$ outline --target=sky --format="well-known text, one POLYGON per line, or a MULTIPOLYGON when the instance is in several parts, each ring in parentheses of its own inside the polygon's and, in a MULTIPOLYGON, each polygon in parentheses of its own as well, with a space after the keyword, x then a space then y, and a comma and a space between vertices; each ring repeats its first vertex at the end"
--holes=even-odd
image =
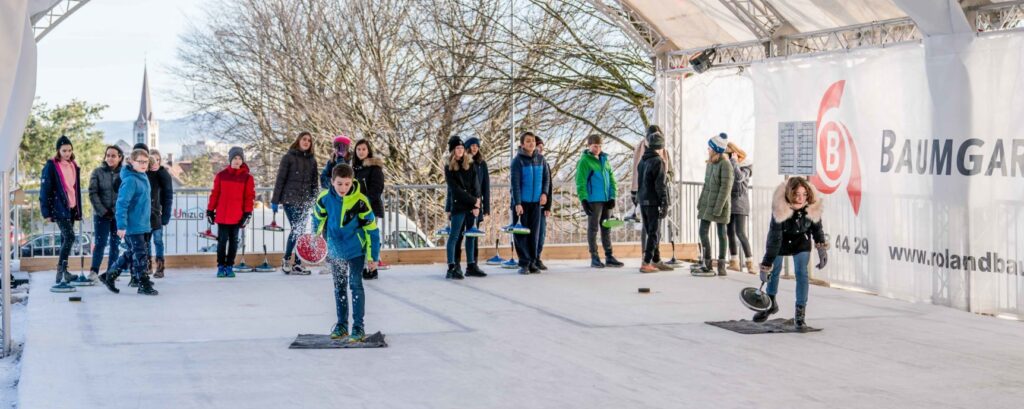
POLYGON ((187 109, 172 101, 171 94, 181 90, 181 84, 168 71, 175 65, 179 34, 186 32, 188 21, 203 16, 203 5, 212 0, 92 0, 59 25, 38 43, 38 64, 37 99, 52 105, 66 103, 76 98, 92 103, 101 103, 110 106, 104 111, 102 120, 133 120, 138 116, 144 65, 148 65, 150 86, 154 114, 158 120, 174 119, 185 115, 187 109))

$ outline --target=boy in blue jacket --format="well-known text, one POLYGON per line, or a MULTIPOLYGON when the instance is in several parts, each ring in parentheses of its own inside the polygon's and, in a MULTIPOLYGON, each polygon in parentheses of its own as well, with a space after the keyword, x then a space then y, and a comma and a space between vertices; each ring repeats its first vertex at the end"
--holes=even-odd
POLYGON ((549 199, 546 191, 550 181, 550 174, 543 155, 536 150, 537 136, 529 132, 524 132, 520 137, 521 149, 511 163, 511 181, 512 199, 515 213, 519 218, 520 223, 531 230, 528 235, 515 235, 515 246, 519 259, 519 274, 539 273, 540 269, 538 265, 540 244, 542 206, 546 205, 549 199))
POLYGON ((380 238, 374 214, 368 198, 361 192, 358 182, 354 180, 354 172, 352 166, 345 164, 339 164, 332 169, 331 187, 320 193, 315 204, 315 216, 318 222, 317 234, 323 234, 325 230, 328 247, 328 262, 334 278, 335 297, 337 321, 331 333, 331 339, 347 339, 351 342, 359 342, 365 338, 364 322, 365 296, 362 281, 362 273, 364 266, 370 271, 375 271, 380 258, 380 238), (350 336, 348 329, 348 300, 347 295, 350 288, 352 295, 352 330, 350 336))
POLYGON ((151 209, 150 185, 146 172, 150 165, 148 151, 141 149, 137 149, 131 152, 128 166, 122 166, 120 176, 121 182, 115 207, 115 218, 118 229, 117 234, 127 246, 127 250, 120 257, 114 265, 108 267, 108 271, 98 278, 111 292, 120 293, 114 285, 116 274, 130 262, 133 277, 138 283, 138 293, 145 295, 157 295, 158 291, 153 288, 148 273, 148 254, 149 246, 145 236, 151 232, 150 216, 151 209))

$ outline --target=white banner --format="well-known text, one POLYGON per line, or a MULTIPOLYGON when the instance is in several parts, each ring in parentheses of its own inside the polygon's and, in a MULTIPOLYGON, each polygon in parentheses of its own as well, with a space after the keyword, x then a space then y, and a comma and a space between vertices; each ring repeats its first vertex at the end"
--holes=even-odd
POLYGON ((817 174, 811 178, 826 202, 825 227, 831 238, 830 266, 815 275, 832 283, 866 289, 890 297, 941 304, 983 313, 1024 313, 1024 177, 1024 132, 1018 122, 1024 113, 1024 35, 930 38, 927 44, 868 50, 834 56, 757 64, 750 69, 754 90, 757 141, 755 186, 775 186, 781 179, 776 173, 778 122, 811 120, 817 123, 817 174))

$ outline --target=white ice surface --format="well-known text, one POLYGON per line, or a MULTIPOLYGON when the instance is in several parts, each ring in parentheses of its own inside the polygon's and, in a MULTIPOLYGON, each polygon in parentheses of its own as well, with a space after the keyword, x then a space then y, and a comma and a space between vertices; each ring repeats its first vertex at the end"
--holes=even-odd
MULTIPOLYGON (((390 348, 353 350, 288 350, 297 333, 328 333, 334 321, 332 283, 327 275, 240 274, 236 279, 215 279, 213 271, 169 270, 167 278, 156 281, 159 297, 138 296, 122 277, 118 296, 99 286, 80 290, 84 303, 68 303, 67 295, 35 290, 28 305, 28 328, 18 392, 20 408, 612 408, 1019 408, 1024 398, 1024 329, 1023 323, 975 315, 953 309, 812 286, 808 314, 809 324, 825 329, 820 333, 743 335, 706 325, 704 321, 750 318, 751 313, 738 302, 738 290, 756 282, 753 276, 737 273, 724 278, 692 278, 687 271, 642 275, 636 272, 637 260, 628 260, 630 268, 597 270, 582 267, 584 262, 549 262, 550 272, 525 277, 490 266, 488 278, 452 282, 443 280, 444 266, 397 266, 367 285, 367 330, 386 332, 390 348), (652 295, 637 294, 637 287, 652 287, 652 295)), ((780 291, 781 317, 792 317, 793 281, 784 281, 780 291)), ((52 273, 33 274, 33 289, 47 288, 52 273)))

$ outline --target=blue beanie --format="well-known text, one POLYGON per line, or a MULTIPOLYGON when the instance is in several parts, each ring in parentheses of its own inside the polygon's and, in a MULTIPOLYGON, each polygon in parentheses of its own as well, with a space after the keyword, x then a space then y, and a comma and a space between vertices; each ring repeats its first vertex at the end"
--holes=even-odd
POLYGON ((725 152, 728 144, 727 140, 719 135, 709 139, 708 144, 709 148, 715 152, 720 154, 725 152))
POLYGON ((480 145, 480 139, 476 137, 470 137, 463 143, 464 147, 468 149, 473 145, 481 146, 480 145))

